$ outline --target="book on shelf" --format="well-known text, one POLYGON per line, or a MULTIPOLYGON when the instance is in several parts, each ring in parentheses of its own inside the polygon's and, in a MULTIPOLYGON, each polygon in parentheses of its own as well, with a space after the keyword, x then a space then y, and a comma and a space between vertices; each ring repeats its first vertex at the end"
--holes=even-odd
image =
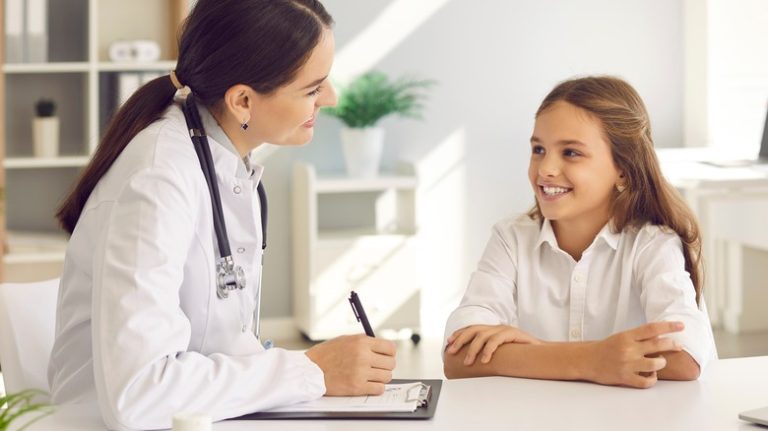
POLYGON ((47 0, 26 0, 26 39, 25 50, 26 56, 25 61, 29 63, 43 63, 48 61, 47 6, 48 8, 47 0))
POLYGON ((24 11, 24 0, 6 0, 5 5, 5 39, 6 43, 5 48, 5 53, 6 63, 19 63, 23 62, 24 50, 24 28, 25 24, 24 11))
POLYGON ((6 0, 5 20, 6 56, 6 63, 43 63, 48 61, 48 0, 6 0))
POLYGON ((142 86, 154 79, 162 75, 158 72, 120 72, 116 74, 116 84, 115 107, 119 108, 142 86))

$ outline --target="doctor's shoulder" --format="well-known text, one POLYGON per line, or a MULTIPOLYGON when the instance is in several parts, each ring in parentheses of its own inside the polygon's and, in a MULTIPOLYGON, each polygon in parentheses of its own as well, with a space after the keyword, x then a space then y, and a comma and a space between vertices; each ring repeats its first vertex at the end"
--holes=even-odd
POLYGON ((178 108, 170 107, 163 116, 139 132, 125 147, 94 190, 95 196, 106 192, 106 199, 111 199, 120 194, 120 190, 132 181, 142 176, 161 176, 163 180, 171 182, 192 193, 207 187, 193 146, 178 108), (175 118, 173 108, 179 111, 181 119, 175 118))
POLYGON ((123 173, 129 175, 141 170, 158 169, 176 171, 182 175, 197 179, 200 175, 200 165, 185 125, 183 116, 177 107, 171 106, 160 118, 139 132, 127 145, 115 162, 115 165, 122 165, 129 171, 123 173))

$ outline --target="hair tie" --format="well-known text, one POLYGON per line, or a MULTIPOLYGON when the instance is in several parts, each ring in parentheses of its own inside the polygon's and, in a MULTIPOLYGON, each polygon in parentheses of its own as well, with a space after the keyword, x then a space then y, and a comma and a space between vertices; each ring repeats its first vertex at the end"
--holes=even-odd
POLYGON ((182 90, 185 86, 181 84, 181 83, 176 75, 176 74, 175 70, 170 72, 170 78, 173 84, 177 90, 182 90))

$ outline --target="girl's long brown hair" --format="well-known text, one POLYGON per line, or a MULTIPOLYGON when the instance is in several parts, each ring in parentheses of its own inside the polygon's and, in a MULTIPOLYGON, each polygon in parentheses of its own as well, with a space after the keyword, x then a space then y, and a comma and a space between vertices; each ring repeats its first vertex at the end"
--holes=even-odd
MULTIPOLYGON (((701 236, 696 218, 678 193, 667 181, 662 174, 654 148, 649 117, 644 103, 633 87, 619 78, 602 76, 573 79, 560 83, 547 95, 537 111, 536 117, 560 100, 585 110, 601 121, 604 133, 610 143, 614 162, 619 170, 623 172, 627 188, 621 193, 616 192, 613 207, 613 228, 620 233, 627 227, 639 228, 648 223, 665 227, 673 231, 681 238, 686 270, 690 275, 695 289, 697 305, 700 301, 703 285, 703 266, 701 256, 701 236)), ((543 219, 538 203, 528 214, 535 219, 543 219)))
MULTIPOLYGON (((269 94, 281 86, 292 81, 319 41, 323 30, 333 25, 333 20, 318 0, 198 0, 184 24, 179 42, 179 57, 176 69, 178 79, 193 90, 197 101, 208 107, 216 107, 230 87, 239 84, 246 84, 261 94, 269 94)), ((130 141, 142 130, 160 118, 172 102, 176 89, 167 75, 148 82, 134 94, 113 117, 91 160, 84 170, 75 186, 59 208, 56 215, 62 228, 71 234, 92 191, 130 141)))

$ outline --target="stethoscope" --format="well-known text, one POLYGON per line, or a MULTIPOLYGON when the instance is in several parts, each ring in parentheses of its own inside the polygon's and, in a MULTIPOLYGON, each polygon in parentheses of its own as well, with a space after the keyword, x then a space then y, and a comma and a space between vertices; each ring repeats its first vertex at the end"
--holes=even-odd
MULTIPOLYGON (((235 265, 230 248, 215 171, 207 137, 192 93, 177 99, 180 103, 192 141, 210 192, 212 205, 214 228, 219 250, 219 257, 216 262, 216 287, 217 297, 221 299, 227 299, 231 291, 244 289, 246 285, 245 273, 240 265, 235 265)), ((262 255, 261 264, 263 269, 263 254, 266 248, 267 240, 267 197, 261 180, 256 187, 260 203, 261 226, 262 232, 262 255)), ((261 271, 260 271, 254 316, 254 332, 257 338, 259 337, 261 287, 261 271)))

